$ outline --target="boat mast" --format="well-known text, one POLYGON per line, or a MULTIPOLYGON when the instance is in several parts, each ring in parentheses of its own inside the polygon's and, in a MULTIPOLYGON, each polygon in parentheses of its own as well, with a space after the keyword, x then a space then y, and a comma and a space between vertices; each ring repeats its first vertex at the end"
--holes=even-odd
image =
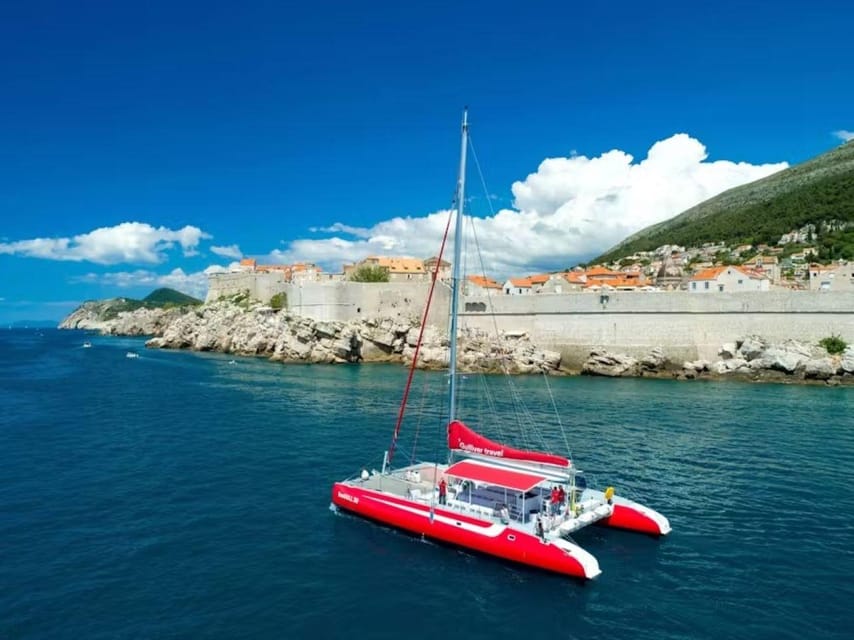
POLYGON ((449 423, 455 419, 455 413, 457 385, 457 323, 458 309, 461 286, 461 274, 462 224, 464 207, 465 191, 466 161, 468 133, 467 106, 463 115, 459 173, 456 198, 456 214, 454 238, 454 253, 452 275, 451 304, 449 331, 450 348, 449 359, 449 423))

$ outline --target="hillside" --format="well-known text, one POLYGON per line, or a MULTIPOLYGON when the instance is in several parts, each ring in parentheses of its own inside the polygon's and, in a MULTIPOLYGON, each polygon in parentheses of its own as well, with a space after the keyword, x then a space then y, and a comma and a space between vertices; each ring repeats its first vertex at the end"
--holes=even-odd
POLYGON ((131 312, 140 309, 178 309, 189 306, 201 305, 202 301, 172 289, 162 288, 156 290, 141 300, 129 298, 117 298, 95 301, 87 301, 60 322, 59 328, 97 328, 99 324, 117 318, 121 312, 131 312))
MULTIPOLYGON (((854 140, 808 161, 752 183, 729 190, 670 219, 639 231, 597 258, 592 262, 607 262, 640 251, 648 251, 665 244, 699 246, 706 242, 724 241, 729 244, 760 243, 776 244, 781 235, 810 223, 819 227, 821 222, 835 220, 854 222, 854 140)), ((850 250, 854 259, 854 232, 843 232, 824 240, 831 245, 827 252, 843 258, 850 250)))
POLYGON ((142 300, 127 298, 119 298, 96 302, 101 307, 103 319, 110 319, 115 317, 122 311, 133 311, 140 308, 170 308, 191 305, 201 305, 202 301, 170 288, 161 288, 154 291, 142 300))
POLYGON ((200 305, 202 301, 193 297, 170 288, 161 288, 152 292, 141 301, 148 306, 158 306, 177 305, 181 306, 186 305, 200 305))

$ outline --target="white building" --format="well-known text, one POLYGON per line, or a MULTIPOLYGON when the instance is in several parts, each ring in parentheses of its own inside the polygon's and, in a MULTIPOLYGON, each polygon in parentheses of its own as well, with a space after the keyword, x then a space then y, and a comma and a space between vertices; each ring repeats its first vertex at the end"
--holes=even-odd
POLYGON ((849 263, 834 266, 810 265, 809 272, 809 290, 850 291, 854 290, 854 263, 849 263))
POLYGON ((570 271, 550 275, 548 280, 542 285, 539 291, 541 293, 560 294, 579 291, 582 291, 583 287, 586 282, 586 276, 584 272, 570 271))
POLYGON ((464 294, 473 296, 486 295, 494 295, 502 293, 502 285, 489 277, 481 275, 468 275, 466 279, 464 287, 464 294))
POLYGON ((769 278, 738 266, 718 266, 701 271, 691 278, 688 290, 693 293, 739 292, 760 291, 767 291, 771 288, 769 278))
POLYGON ((511 278, 506 281, 502 287, 503 291, 506 295, 530 295, 533 291, 533 284, 529 278, 511 278))
MULTIPOLYGON (((389 282, 429 281, 431 274, 425 267, 425 261, 421 259, 402 257, 370 256, 354 264, 344 265, 343 270, 345 277, 348 278, 361 267, 379 268, 387 273, 389 282)), ((430 259, 433 265, 435 266, 435 259, 430 259)))

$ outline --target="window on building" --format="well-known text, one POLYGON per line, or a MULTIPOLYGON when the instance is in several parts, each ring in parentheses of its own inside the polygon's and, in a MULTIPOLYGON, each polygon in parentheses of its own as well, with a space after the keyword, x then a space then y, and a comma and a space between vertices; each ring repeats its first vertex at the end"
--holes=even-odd
POLYGON ((740 279, 736 282, 738 282, 738 285, 742 285, 743 283, 743 279, 740 279))
POLYGON ((705 282, 704 285, 705 285, 704 287, 707 291, 709 288, 709 282, 705 282))

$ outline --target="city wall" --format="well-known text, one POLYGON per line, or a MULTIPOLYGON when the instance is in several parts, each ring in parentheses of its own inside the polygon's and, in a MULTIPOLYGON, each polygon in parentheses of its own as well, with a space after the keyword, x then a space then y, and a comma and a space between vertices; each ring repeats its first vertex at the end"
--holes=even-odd
MULTIPOLYGON (((297 285, 291 284, 287 285, 288 308, 294 313, 321 321, 347 322, 359 318, 387 317, 408 322, 412 319, 421 319, 430 284, 426 282, 378 283, 328 282, 297 285)), ((449 290, 446 284, 438 282, 427 322, 447 329, 449 290)))
MULTIPOLYGON (((429 289, 428 282, 365 283, 333 281, 298 284, 285 283, 280 273, 239 272, 233 273, 215 274, 209 278, 209 287, 205 302, 213 302, 223 297, 229 297, 248 291, 252 298, 267 303, 275 294, 284 292, 287 297, 288 308, 294 313, 320 321, 332 321, 345 322, 359 318, 389 317, 408 321, 412 318, 421 318, 429 289)), ((449 290, 447 284, 439 282, 437 286, 428 323, 447 328, 449 290)))
MULTIPOLYGON (((525 333, 540 347, 561 352, 564 367, 577 368, 593 348, 601 347, 637 356, 643 355, 660 346, 673 361, 716 359, 721 345, 755 333, 775 342, 790 339, 811 343, 835 334, 854 344, 854 292, 800 291, 779 291, 746 293, 612 292, 597 293, 539 294, 521 296, 463 297, 460 306, 460 325, 494 333, 496 325, 500 331, 525 333)), ((260 293, 278 289, 287 293, 289 308, 295 313, 318 320, 346 322, 361 317, 421 318, 429 283, 387 283, 315 282, 299 285, 262 282, 255 286, 260 293)), ((447 285, 438 282, 428 323, 446 330, 450 297, 447 285)), ((223 274, 242 278, 224 280, 222 285, 212 285, 207 300, 217 299, 225 287, 237 287, 252 280, 252 274, 223 274)))
POLYGON ((287 286, 284 281, 281 273, 252 272, 217 273, 208 278, 209 286, 205 301, 207 303, 213 302, 223 297, 230 297, 248 291, 251 298, 268 303, 273 296, 286 290, 287 286))
POLYGON ((850 343, 854 343, 854 292, 771 291, 771 292, 694 294, 686 292, 610 292, 601 294, 581 293, 565 295, 500 296, 491 300, 495 320, 487 311, 472 311, 489 305, 489 299, 466 299, 463 306, 462 324, 487 330, 496 322, 500 329, 508 331, 524 331, 540 346, 562 352, 564 367, 577 368, 593 348, 601 347, 637 356, 647 354, 653 347, 660 347, 675 362, 698 359, 715 360, 721 345, 751 334, 758 334, 774 342, 792 339, 811 343, 837 333, 850 343))

